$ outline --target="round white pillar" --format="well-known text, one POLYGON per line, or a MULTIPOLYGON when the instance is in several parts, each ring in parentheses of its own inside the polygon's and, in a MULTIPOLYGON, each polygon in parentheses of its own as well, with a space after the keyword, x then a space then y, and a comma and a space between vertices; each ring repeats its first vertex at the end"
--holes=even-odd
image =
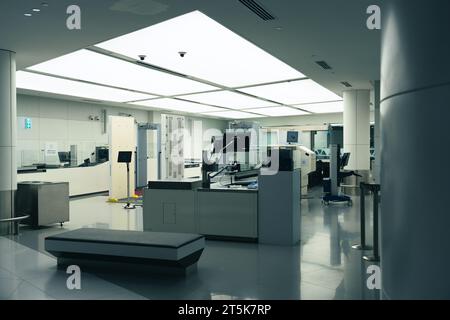
POLYGON ((345 91, 343 96, 344 102, 344 152, 350 152, 349 164, 346 168, 347 170, 368 171, 370 168, 370 90, 352 90, 348 91, 345 91))
MULTIPOLYGON (((7 50, 0 49, 0 219, 11 218, 14 213, 15 192, 17 188, 16 139, 16 89, 15 76, 16 72, 15 57, 15 53, 7 50)), ((0 235, 6 233, 8 224, 0 224, 0 235)))
POLYGON ((450 140, 448 125, 450 117, 450 44, 448 40, 450 1, 446 0, 425 1, 421 0, 396 0, 386 2, 383 6, 381 77, 381 209, 380 213, 382 290, 383 297, 389 299, 450 299, 450 273, 448 267, 450 263, 450 212, 448 200, 450 192, 449 150, 450 140))

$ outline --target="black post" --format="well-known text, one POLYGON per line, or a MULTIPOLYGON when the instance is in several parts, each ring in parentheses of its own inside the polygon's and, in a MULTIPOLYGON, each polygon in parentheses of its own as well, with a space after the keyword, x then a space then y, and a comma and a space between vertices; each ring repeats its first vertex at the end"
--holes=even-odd
POLYGON ((14 221, 13 224, 13 235, 19 235, 19 221, 14 221))
POLYGON ((363 259, 367 261, 374 262, 379 262, 380 260, 379 252, 378 233, 378 217, 379 201, 379 197, 380 185, 374 184, 370 186, 373 193, 373 255, 371 256, 363 256, 363 259))
POLYGON ((356 244, 352 246, 353 249, 360 250, 368 250, 372 249, 371 247, 366 245, 366 241, 365 218, 365 184, 364 182, 360 182, 360 236, 361 244, 356 244))
POLYGON ((130 173, 129 162, 126 163, 127 169, 127 203, 124 207, 124 209, 136 209, 136 206, 133 204, 131 204, 130 195, 130 173))
POLYGON ((129 192, 130 184, 130 173, 129 164, 127 161, 126 165, 127 171, 127 207, 131 206, 130 205, 130 190, 129 192))
POLYGON ((378 235, 379 237, 378 230, 379 224, 378 220, 379 216, 378 208, 379 204, 379 193, 377 189, 375 189, 374 192, 373 214, 374 214, 373 220, 374 226, 374 233, 373 237, 374 241, 373 248, 374 256, 379 262, 379 242, 378 235))

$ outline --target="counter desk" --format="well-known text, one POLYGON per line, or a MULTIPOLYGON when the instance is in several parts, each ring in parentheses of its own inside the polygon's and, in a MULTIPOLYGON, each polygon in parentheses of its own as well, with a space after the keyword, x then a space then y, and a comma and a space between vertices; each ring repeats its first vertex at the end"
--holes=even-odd
POLYGON ((211 238, 226 239, 257 240, 258 191, 245 188, 224 187, 217 185, 207 189, 201 187, 201 180, 189 179, 179 181, 151 181, 148 188, 144 192, 144 208, 143 212, 144 230, 151 231, 199 233, 211 238))
POLYGON ((101 163, 101 164, 84 167, 70 167, 54 168, 43 170, 30 170, 20 169, 17 178, 18 182, 34 181, 51 182, 69 182, 69 197, 104 192, 109 190, 109 185, 110 169, 109 162, 101 163))

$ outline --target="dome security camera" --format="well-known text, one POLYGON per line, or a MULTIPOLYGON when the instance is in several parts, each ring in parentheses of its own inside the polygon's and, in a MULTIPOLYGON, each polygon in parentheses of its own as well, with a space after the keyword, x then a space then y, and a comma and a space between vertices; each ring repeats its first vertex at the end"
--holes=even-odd
POLYGON ((185 56, 187 53, 188 52, 180 51, 179 53, 180 57, 183 57, 181 58, 185 57, 185 56))
POLYGON ((140 55, 138 56, 141 61, 144 61, 146 57, 146 55, 140 55))

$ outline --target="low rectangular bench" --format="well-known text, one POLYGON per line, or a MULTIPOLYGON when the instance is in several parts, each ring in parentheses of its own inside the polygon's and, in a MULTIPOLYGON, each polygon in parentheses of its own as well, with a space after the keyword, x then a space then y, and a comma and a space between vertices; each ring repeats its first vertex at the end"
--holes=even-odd
POLYGON ((130 231, 87 228, 82 228, 51 236, 45 238, 45 250, 57 257, 58 267, 62 268, 71 265, 77 265, 81 268, 96 269, 103 271, 119 270, 123 272, 141 270, 139 271, 175 274, 185 274, 195 269, 198 261, 203 251, 205 244, 204 236, 196 234, 130 231))

